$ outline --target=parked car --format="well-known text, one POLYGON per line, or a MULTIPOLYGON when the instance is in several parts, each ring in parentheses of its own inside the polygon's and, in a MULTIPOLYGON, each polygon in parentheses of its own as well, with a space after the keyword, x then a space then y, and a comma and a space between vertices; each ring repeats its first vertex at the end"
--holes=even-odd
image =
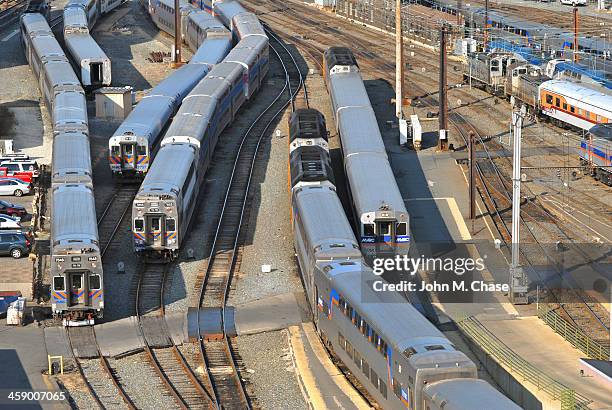
POLYGON ((0 255, 9 255, 17 259, 30 252, 32 245, 32 240, 26 233, 17 231, 0 231, 0 255))
POLYGON ((13 195, 19 197, 25 194, 30 193, 30 185, 18 179, 14 178, 0 179, 0 195, 13 195))
POLYGON ((21 228, 20 219, 13 217, 5 215, 0 215, 0 230, 20 230, 21 228))
POLYGON ((26 211, 25 207, 6 201, 0 199, 0 214, 12 216, 16 216, 21 218, 27 215, 27 211, 26 211))
POLYGON ((0 164, 1 167, 6 167, 9 173, 26 173, 30 174, 33 178, 37 178, 39 175, 39 167, 36 161, 30 160, 11 160, 7 161, 1 161, 0 164))
POLYGON ((0 163, 7 161, 25 161, 30 160, 29 156, 25 154, 5 154, 1 156, 0 157, 0 163))
POLYGON ((566 5, 570 5, 574 7, 581 5, 586 6, 587 4, 587 0, 560 0, 560 3, 566 5))

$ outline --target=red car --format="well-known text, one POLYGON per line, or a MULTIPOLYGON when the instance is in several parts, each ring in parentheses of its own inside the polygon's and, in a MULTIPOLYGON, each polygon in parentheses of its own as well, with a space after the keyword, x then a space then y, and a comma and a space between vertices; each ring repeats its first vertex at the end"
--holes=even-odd
POLYGON ((11 216, 23 217, 28 214, 26 210, 23 206, 15 204, 2 200, 0 200, 0 214, 11 216))

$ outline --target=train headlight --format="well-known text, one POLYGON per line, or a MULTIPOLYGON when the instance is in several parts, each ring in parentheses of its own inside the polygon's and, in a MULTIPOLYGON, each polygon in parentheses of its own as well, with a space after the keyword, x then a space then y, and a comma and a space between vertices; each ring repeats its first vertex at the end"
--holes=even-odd
POLYGON ((100 309, 104 308, 104 303, 102 300, 99 304, 100 309))

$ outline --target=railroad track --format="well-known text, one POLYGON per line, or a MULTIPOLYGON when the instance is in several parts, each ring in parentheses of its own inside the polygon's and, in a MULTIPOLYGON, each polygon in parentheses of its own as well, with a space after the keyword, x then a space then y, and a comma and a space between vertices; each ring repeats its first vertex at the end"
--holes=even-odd
POLYGON ((165 263, 152 263, 142 260, 137 269, 139 278, 136 291, 135 310, 144 345, 144 350, 148 361, 161 381, 166 391, 174 400, 177 406, 183 409, 192 409, 213 407, 212 397, 189 366, 178 348, 170 338, 165 320, 164 297, 167 274, 174 265, 165 263))
MULTIPOLYGON (((243 135, 233 167, 207 263, 196 281, 196 291, 199 296, 196 307, 199 317, 200 307, 215 307, 225 311, 226 305, 239 250, 239 239, 245 218, 245 213, 255 162, 259 148, 263 140, 271 131, 271 127, 289 104, 294 102, 296 96, 304 87, 303 76, 297 63, 288 49, 276 35, 268 31, 270 39, 270 48, 282 66, 285 82, 282 89, 251 125, 243 135)), ((213 388, 216 403, 219 407, 235 409, 252 407, 251 399, 248 394, 238 371, 239 365, 236 353, 228 336, 224 334, 216 337, 199 338, 200 358, 205 365, 213 388)), ((304 99, 307 106, 307 93, 304 89, 304 99)))
MULTIPOLYGON (((365 35, 364 39, 349 32, 359 28, 345 20, 331 16, 326 13, 318 13, 316 21, 311 18, 299 18, 304 12, 303 7, 291 1, 287 2, 271 0, 276 8, 269 12, 260 8, 266 4, 258 0, 250 2, 258 6, 258 13, 263 20, 281 24, 287 27, 287 19, 299 19, 302 24, 295 26, 292 21, 289 26, 304 34, 297 36, 290 34, 290 30, 282 28, 284 35, 291 37, 301 50, 305 50, 317 62, 316 55, 321 56, 326 47, 343 42, 350 46, 359 46, 355 53, 360 59, 360 65, 367 67, 374 74, 393 82, 394 64, 386 60, 392 58, 387 42, 380 42, 380 34, 376 35, 379 45, 375 54, 369 51, 375 45, 373 35, 365 35)), ((507 225, 511 223, 510 214, 511 199, 505 182, 496 165, 489 155, 489 159, 479 161, 478 177, 483 198, 494 221, 499 234, 507 243, 511 243, 511 236, 507 225)), ((597 310, 585 295, 575 295, 576 300, 584 300, 583 308, 571 309, 567 305, 566 317, 573 318, 574 323, 581 321, 584 316, 589 317, 594 325, 605 321, 593 311, 597 310)), ((462 116, 452 110, 448 117, 451 123, 458 131, 466 146, 469 131, 473 131, 477 137, 478 145, 486 148, 485 142, 477 129, 462 116)), ((410 88, 413 94, 419 96, 419 101, 436 109, 438 104, 433 92, 429 92, 412 81, 410 88)), ((525 217, 537 220, 543 211, 537 205, 528 202, 525 217)), ((434 65, 421 58, 419 64, 434 67, 434 65)), ((534 234, 533 239, 537 244, 537 239, 534 234)))
POLYGON ((101 251, 102 258, 109 249, 115 249, 120 244, 114 239, 124 220, 131 208, 131 205, 138 189, 138 185, 133 184, 131 185, 120 185, 115 191, 111 199, 108 203, 97 221, 100 247, 101 251))
POLYGON ((126 393, 115 371, 110 365, 108 361, 102 354, 96 339, 94 327, 86 326, 88 327, 70 327, 66 328, 68 339, 74 358, 75 365, 89 393, 92 397, 97 405, 102 409, 135 409, 136 407, 126 393))

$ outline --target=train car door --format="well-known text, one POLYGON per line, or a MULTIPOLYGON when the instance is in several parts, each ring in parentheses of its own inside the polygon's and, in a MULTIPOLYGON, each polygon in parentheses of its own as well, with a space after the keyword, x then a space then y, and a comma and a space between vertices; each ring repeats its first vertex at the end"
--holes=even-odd
POLYGON ((75 306, 73 305, 85 304, 85 299, 86 297, 85 293, 84 272, 73 272, 69 274, 70 276, 70 305, 75 306))
POLYGON ((147 215, 147 224, 149 236, 148 245, 155 247, 161 247, 165 245, 165 236, 163 231, 163 227, 165 222, 163 215, 147 215))
POLYGON ((394 224, 392 221, 378 221, 376 226, 377 230, 377 241, 376 239, 377 247, 377 252, 388 252, 393 250, 393 245, 395 233, 394 224))
POLYGON ((120 143, 121 151, 121 166, 123 170, 135 170, 136 166, 135 155, 135 143, 120 143))

